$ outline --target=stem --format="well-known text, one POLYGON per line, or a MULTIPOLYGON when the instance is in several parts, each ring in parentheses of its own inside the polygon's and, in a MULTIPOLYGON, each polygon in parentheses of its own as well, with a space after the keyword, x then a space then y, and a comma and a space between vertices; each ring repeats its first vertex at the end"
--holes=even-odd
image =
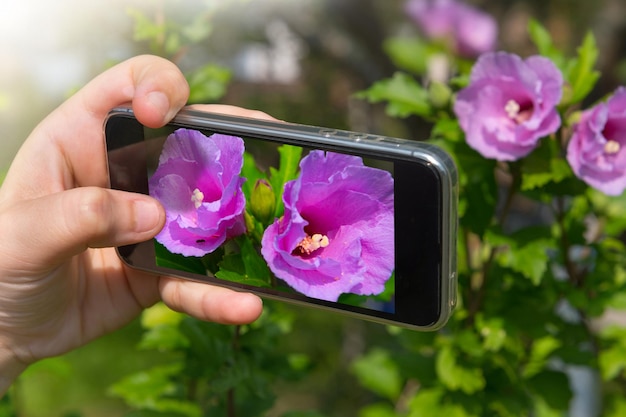
POLYGON ((484 263, 480 272, 478 272, 480 281, 478 288, 474 291, 470 289, 470 293, 473 295, 472 300, 468 308, 468 322, 470 326, 473 325, 476 315, 481 308, 485 298, 486 292, 486 285, 489 275, 488 273, 495 257, 496 248, 491 248, 488 259, 484 263))
POLYGON ((563 261, 563 264, 565 268, 570 282, 579 288, 583 283, 583 277, 578 273, 575 265, 570 256, 570 252, 571 244, 568 239, 566 226, 565 223, 565 204, 563 196, 556 197, 556 211, 557 223, 560 229, 560 242, 563 261))
POLYGON ((511 175, 511 183, 507 190, 507 191, 502 209, 497 219, 498 224, 502 227, 506 222, 510 213, 513 204, 514 198, 517 192, 521 185, 522 178, 521 171, 521 162, 513 162, 508 164, 509 168, 509 172, 511 175))
MULTIPOLYGON (((236 417, 235 390, 234 386, 228 390, 226 399, 227 403, 227 417, 236 417)), ((236 325, 231 345, 235 354, 234 355, 234 359, 237 360, 237 354, 240 348, 241 325, 236 325)))
POLYGON ((188 381, 187 386, 187 400, 192 402, 196 402, 197 401, 198 393, 198 378, 192 378, 188 381))
MULTIPOLYGON (((475 316, 481 308, 486 295, 486 285, 493 262, 497 253, 498 247, 491 247, 487 259, 482 265, 479 271, 473 272, 471 282, 477 282, 478 284, 475 290, 470 285, 470 295, 471 301, 468 308, 468 321, 469 325, 473 325, 475 316)), ((508 165, 511 176, 511 182, 507 189, 502 209, 496 219, 496 224, 503 228, 508 218, 516 194, 521 184, 521 164, 517 162, 513 162, 508 165)), ((470 243, 466 235, 466 248, 468 255, 468 266, 471 266, 470 243)))
POLYGON ((227 395, 227 413, 228 417, 236 417, 235 400, 235 395, 234 388, 232 388, 228 390, 227 395))

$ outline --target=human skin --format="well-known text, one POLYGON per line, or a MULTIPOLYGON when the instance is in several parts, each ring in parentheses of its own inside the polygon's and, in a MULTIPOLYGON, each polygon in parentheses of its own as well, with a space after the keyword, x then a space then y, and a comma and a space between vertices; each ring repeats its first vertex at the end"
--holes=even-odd
MULTIPOLYGON (((186 104, 189 88, 183 76, 173 63, 157 57, 139 56, 119 64, 98 76, 54 111, 36 127, 19 150, 0 189, 0 396, 4 394, 16 377, 29 365, 41 359, 62 354, 127 324, 145 308, 161 300, 174 310, 186 313, 199 319, 227 324, 241 324, 254 321, 262 312, 262 302, 257 296, 214 286, 144 273, 126 267, 117 256, 114 247, 144 241, 155 236, 163 226, 165 219, 164 208, 149 196, 108 189, 103 123, 110 109, 130 102, 138 120, 149 127, 161 127, 186 104)), ((268 118, 264 113, 227 106, 214 105, 201 107, 205 110, 242 116, 268 118)))

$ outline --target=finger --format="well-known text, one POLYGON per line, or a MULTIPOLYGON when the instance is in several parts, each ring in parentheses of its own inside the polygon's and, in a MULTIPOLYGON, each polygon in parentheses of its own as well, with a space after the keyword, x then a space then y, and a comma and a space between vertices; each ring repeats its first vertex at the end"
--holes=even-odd
POLYGON ((190 109, 212 113, 229 115, 274 121, 279 121, 279 120, 264 112, 257 110, 248 109, 230 105, 214 104, 195 104, 186 107, 190 109))
POLYGON ((117 65, 95 78, 48 116, 34 131, 19 151, 5 180, 13 191, 25 190, 21 196, 39 196, 54 191, 88 185, 105 186, 107 182, 105 151, 102 132, 104 120, 111 109, 131 101, 139 121, 148 126, 159 127, 169 120, 186 103, 189 89, 184 77, 174 64, 164 59, 151 56, 139 56, 117 65))
POLYGON ((0 254, 9 268, 16 268, 23 271, 40 272, 46 271, 33 271, 40 265, 48 270, 52 269, 72 256, 80 253, 89 247, 109 247, 126 245, 148 240, 155 236, 163 226, 165 219, 164 211, 161 205, 149 196, 93 187, 83 187, 62 192, 15 204, 0 213, 0 228, 3 232, 3 238, 0 242, 0 254), (32 253, 37 253, 37 264, 33 263, 32 253))
POLYGON ((160 127, 175 115, 185 104, 188 98, 189 88, 185 78, 176 65, 169 61, 155 56, 143 55, 132 58, 117 65, 97 76, 75 95, 63 104, 60 109, 68 119, 63 122, 68 122, 75 118, 77 113, 88 113, 95 119, 101 132, 101 123, 112 108, 132 101, 135 113, 140 122, 151 127, 160 127))
POLYGON ((210 321, 225 324, 245 324, 256 320, 262 312, 262 300, 254 294, 238 292, 225 288, 202 283, 171 278, 161 278, 160 287, 162 300, 171 308, 176 311, 183 312, 201 320, 210 321))

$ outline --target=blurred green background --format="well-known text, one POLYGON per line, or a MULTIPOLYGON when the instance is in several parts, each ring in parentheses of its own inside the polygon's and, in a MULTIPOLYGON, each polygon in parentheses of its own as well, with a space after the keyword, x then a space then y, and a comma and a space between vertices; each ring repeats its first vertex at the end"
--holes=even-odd
MULTIPOLYGON (((416 32, 402 11, 403 2, 395 0, 134 0, 128 1, 26 0, 0 3, 0 173, 5 172, 23 140, 40 120, 81 85, 108 66, 139 53, 156 53, 174 60, 196 85, 193 101, 213 101, 262 110, 280 119, 308 124, 420 139, 426 136, 427 127, 418 119, 397 120, 386 117, 382 107, 354 98, 354 94, 396 70, 382 49, 382 41, 389 36, 416 32)), ((292 408, 326 410, 337 416, 357 415, 357 411, 372 400, 374 394, 360 387, 348 364, 374 346, 392 349, 395 342, 389 339, 393 331, 381 326, 310 309, 269 303, 274 313, 290 317, 289 329, 274 347, 276 355, 304 354, 309 365, 307 376, 294 381, 279 379, 272 388, 277 399, 269 415, 279 416, 292 408)), ((126 328, 71 353, 33 365, 16 384, 15 400, 20 417, 126 416, 129 406, 109 392, 111 385, 130 374, 156 364, 168 364, 173 353, 136 349, 143 331, 138 320, 126 328)), ((530 16, 540 20, 550 30, 558 47, 572 51, 588 29, 594 30, 601 53, 598 65, 603 78, 591 97, 597 99, 626 81, 626 3, 622 0, 585 1, 581 0, 487 0, 471 2, 497 17, 500 29, 500 48, 526 54, 534 52, 525 30, 530 16)), ((429 340, 430 335, 410 335, 414 343, 429 340)))

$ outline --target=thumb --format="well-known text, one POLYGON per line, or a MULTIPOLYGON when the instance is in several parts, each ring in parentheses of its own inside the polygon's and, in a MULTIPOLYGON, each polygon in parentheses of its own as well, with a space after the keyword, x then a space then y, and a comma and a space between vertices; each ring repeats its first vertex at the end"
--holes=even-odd
POLYGON ((149 196, 95 187, 83 187, 60 192, 35 199, 20 202, 1 212, 0 217, 0 228, 3 232, 3 237, 0 242, 0 253, 7 262, 17 262, 12 267, 21 270, 48 270, 91 247, 104 247, 125 245, 147 240, 155 236, 163 226, 165 219, 165 214, 161 205, 149 196))

